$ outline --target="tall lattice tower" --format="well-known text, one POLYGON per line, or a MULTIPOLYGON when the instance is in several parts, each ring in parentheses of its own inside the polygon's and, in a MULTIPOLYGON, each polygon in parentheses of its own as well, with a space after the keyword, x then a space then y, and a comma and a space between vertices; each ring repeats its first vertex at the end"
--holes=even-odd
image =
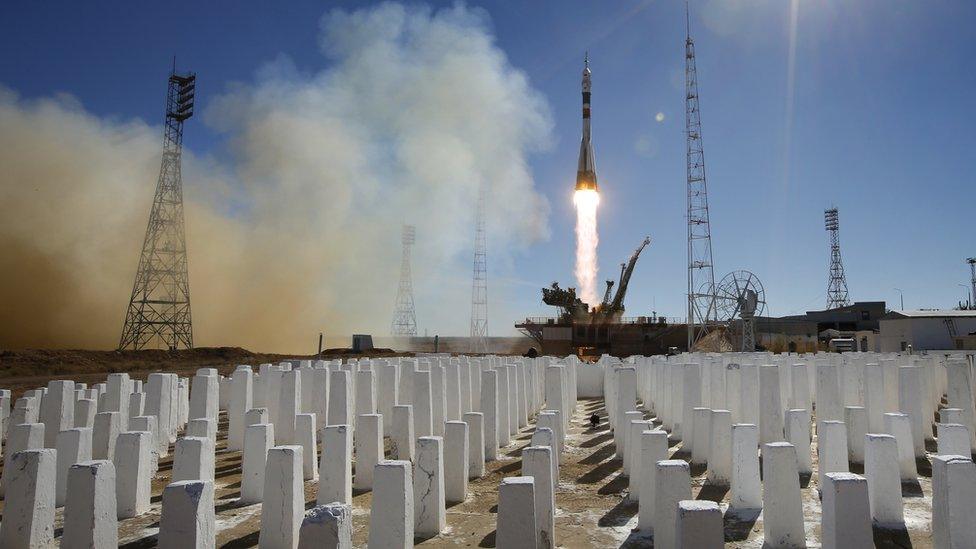
POLYGON ((417 328, 412 285, 411 262, 411 248, 415 241, 415 227, 411 225, 404 225, 402 229, 402 256, 400 280, 396 297, 395 308, 391 326, 391 334, 395 336, 417 336, 417 328))
POLYGON ((184 122, 193 115, 195 87, 195 74, 178 75, 174 68, 168 80, 162 162, 141 254, 120 340, 119 349, 165 348, 173 350, 193 347, 191 314, 188 278, 181 171, 181 154, 184 122))
POLYGON ((687 164, 687 230, 688 264, 687 284, 688 306, 687 320, 688 326, 688 349, 693 350, 695 345, 717 320, 711 237, 702 136, 694 42, 690 34, 690 16, 686 2, 686 142, 687 164))
POLYGON ((827 309, 832 309, 849 305, 848 289, 841 257, 839 238, 839 217, 837 208, 831 208, 824 211, 825 226, 830 242, 830 261, 827 294, 827 309))
POLYGON ((486 261, 486 183, 481 183, 477 203, 472 292, 470 331, 470 352, 477 353, 488 353, 487 330, 487 284, 486 261))

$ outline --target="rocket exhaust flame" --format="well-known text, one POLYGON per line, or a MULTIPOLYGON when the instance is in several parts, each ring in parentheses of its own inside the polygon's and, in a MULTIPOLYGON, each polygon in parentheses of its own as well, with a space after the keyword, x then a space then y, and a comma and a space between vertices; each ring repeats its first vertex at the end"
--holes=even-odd
POLYGON ((574 203, 577 213, 576 236, 577 241, 575 275, 579 289, 579 298, 592 307, 599 303, 597 292, 597 277, 598 273, 597 258, 597 248, 599 240, 597 226, 597 211, 600 199, 599 193, 594 190, 576 190, 574 196, 574 203))

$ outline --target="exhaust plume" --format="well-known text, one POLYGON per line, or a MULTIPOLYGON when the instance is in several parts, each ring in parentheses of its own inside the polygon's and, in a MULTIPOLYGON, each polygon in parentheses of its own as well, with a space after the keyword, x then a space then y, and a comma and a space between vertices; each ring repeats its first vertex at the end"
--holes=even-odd
POLYGON ((579 190, 574 192, 574 203, 577 213, 576 236, 577 241, 575 274, 579 290, 579 298, 592 307, 600 303, 596 288, 598 272, 597 249, 599 240, 597 228, 597 211, 600 199, 599 193, 594 190, 579 190))
MULTIPOLYGON (((365 11, 332 11, 322 18, 320 44, 330 63, 319 72, 300 71, 284 56, 263 67, 251 82, 233 84, 209 102, 202 118, 222 140, 211 157, 192 154, 197 118, 188 123, 183 175, 195 344, 199 346, 238 345, 264 351, 296 352, 314 350, 316 334, 388 333, 398 274, 400 225, 405 222, 418 226, 413 269, 419 322, 433 332, 467 324, 469 296, 473 216, 479 184, 489 183, 488 236, 496 265, 510 265, 512 257, 548 235, 548 204, 535 190, 526 155, 549 145, 551 125, 547 103, 496 46, 484 11, 461 6, 440 10, 385 4, 365 11)), ((0 87, 0 277, 0 346, 111 348, 117 345, 159 167, 161 128, 138 121, 98 118, 68 96, 26 100, 0 87)), ((497 314, 518 317, 517 312, 496 307, 497 314)), ((159 103, 161 120, 164 79, 161 75, 159 103)), ((206 74, 199 74, 201 89, 206 89, 206 74)))

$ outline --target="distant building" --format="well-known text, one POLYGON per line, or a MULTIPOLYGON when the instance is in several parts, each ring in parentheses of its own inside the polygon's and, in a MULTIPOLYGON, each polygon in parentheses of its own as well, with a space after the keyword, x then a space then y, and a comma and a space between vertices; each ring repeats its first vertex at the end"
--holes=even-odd
POLYGON ((910 345, 914 351, 933 350, 958 350, 965 349, 972 344, 976 330, 976 310, 906 310, 904 311, 892 311, 880 319, 880 351, 885 352, 893 352, 906 351, 910 345))

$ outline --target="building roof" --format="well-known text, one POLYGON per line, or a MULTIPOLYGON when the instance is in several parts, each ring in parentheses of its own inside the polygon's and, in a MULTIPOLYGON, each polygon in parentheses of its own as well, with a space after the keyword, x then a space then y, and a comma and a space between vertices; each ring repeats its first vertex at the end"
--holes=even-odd
POLYGON ((891 311, 882 318, 882 320, 891 319, 916 318, 948 318, 971 317, 976 317, 976 310, 936 310, 911 310, 891 311))

